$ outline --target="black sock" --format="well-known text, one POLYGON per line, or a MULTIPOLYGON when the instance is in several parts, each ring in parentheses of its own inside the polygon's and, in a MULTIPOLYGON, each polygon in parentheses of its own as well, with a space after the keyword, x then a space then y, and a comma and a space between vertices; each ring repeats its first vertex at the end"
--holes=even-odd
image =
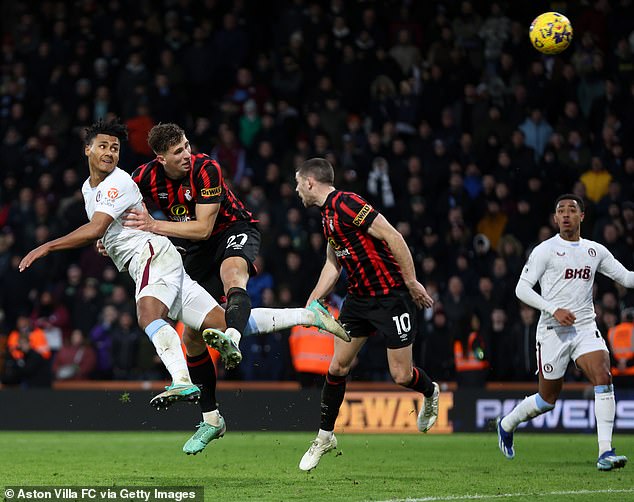
POLYGON ((344 398, 346 386, 346 376, 336 376, 328 373, 326 377, 322 391, 321 400, 321 412, 320 429, 327 431, 333 431, 336 420, 342 403, 344 398))
POLYGON ((189 373, 193 383, 199 387, 201 392, 200 399, 200 405, 202 412, 209 412, 217 409, 215 390, 216 390, 216 375, 214 363, 208 351, 206 349, 202 354, 194 356, 186 356, 189 373))
POLYGON ((411 382, 404 387, 410 388, 421 393, 426 397, 432 397, 434 390, 433 382, 425 372, 421 369, 417 367, 413 367, 413 376, 411 382))
POLYGON ((251 313, 251 300, 246 290, 242 288, 234 287, 229 289, 227 296, 227 304, 225 313, 225 317, 227 328, 234 328, 242 334, 243 334, 251 313))

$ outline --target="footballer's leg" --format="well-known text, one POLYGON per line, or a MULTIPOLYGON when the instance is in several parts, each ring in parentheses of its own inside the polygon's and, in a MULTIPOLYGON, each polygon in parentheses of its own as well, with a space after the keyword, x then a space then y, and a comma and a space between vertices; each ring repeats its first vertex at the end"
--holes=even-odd
POLYGON ((314 300, 307 308, 286 308, 282 309, 262 308, 257 308, 252 310, 244 334, 248 336, 275 332, 300 325, 305 326, 313 326, 328 332, 345 341, 349 341, 350 337, 345 328, 339 321, 335 319, 321 300, 314 300))
POLYGON ((235 251, 238 255, 225 256, 220 266, 220 278, 222 282, 227 300, 225 315, 226 327, 225 333, 237 347, 247 324, 251 311, 251 301, 246 289, 250 274, 253 267, 251 256, 254 260, 259 248, 259 234, 250 229, 250 232, 240 232, 236 235, 230 235, 229 239, 233 238, 233 245, 243 244, 243 249, 235 251), (247 239, 243 243, 241 239, 247 239))
POLYGON ((610 371, 610 362, 607 350, 599 350, 584 354, 575 361, 577 366, 581 368, 594 387, 595 407, 599 453, 596 465, 599 470, 606 471, 624 467, 628 460, 626 456, 616 454, 615 450, 612 446, 612 437, 616 405, 610 371))
POLYGON ((563 378, 559 378, 555 380, 546 380, 540 371, 539 378, 539 392, 527 397, 523 400, 506 416, 498 419, 497 423, 498 441, 500 450, 507 459, 513 459, 515 455, 513 438, 514 432, 520 423, 527 421, 535 417, 552 410, 561 391, 563 383, 563 378))
POLYGON ((569 339, 559 337, 554 331, 544 328, 540 328, 537 333, 536 356, 538 363, 538 375, 539 381, 537 393, 527 397, 523 400, 507 415, 498 419, 497 427, 498 435, 498 444, 501 452, 508 460, 515 457, 514 444, 514 433, 518 425, 553 409, 562 389, 564 375, 570 361, 573 348, 569 339))
POLYGON ((140 297, 137 303, 138 323, 146 333, 154 345, 158 354, 172 378, 172 384, 163 392, 153 398, 149 404, 158 408, 165 407, 177 401, 184 401, 197 402, 201 391, 192 383, 181 348, 180 338, 174 329, 165 319, 167 315, 167 307, 159 300, 150 296, 140 297))
POLYGON ((323 386, 321 398, 321 411, 320 428, 316 437, 300 461, 299 466, 301 470, 308 471, 316 467, 323 455, 337 448, 337 440, 334 434, 334 426, 345 394, 346 378, 351 368, 353 360, 367 339, 367 337, 361 338, 353 338, 351 342, 345 342, 339 339, 334 339, 334 354, 323 386))
MULTIPOLYGON (((210 441, 223 436, 226 430, 225 422, 218 409, 216 399, 216 370, 207 346, 198 332, 186 326, 183 335, 183 342, 186 348, 186 358, 189 371, 192 381, 200 388, 200 399, 199 403, 202 414, 202 420, 197 426, 197 430, 185 444, 182 450, 186 453, 194 455, 202 451, 210 441)), ((222 310, 218 307, 221 317, 223 314, 222 310)))
POLYGON ((213 440, 224 436, 226 429, 225 421, 219 412, 216 397, 216 371, 215 366, 199 330, 212 326, 218 326, 224 329, 224 311, 211 296, 199 285, 193 281, 186 275, 183 298, 183 304, 180 317, 186 326, 183 335, 183 341, 185 345, 187 354, 187 362, 192 380, 201 388, 200 401, 202 419, 195 432, 182 448, 185 453, 194 455, 200 452, 213 440))
POLYGON ((405 347, 389 349, 387 349, 388 362, 391 375, 395 383, 421 393, 424 397, 423 403, 419 412, 417 419, 417 426, 420 432, 428 432, 437 421, 439 405, 440 390, 438 384, 432 381, 430 377, 421 369, 412 365, 412 344, 405 347))

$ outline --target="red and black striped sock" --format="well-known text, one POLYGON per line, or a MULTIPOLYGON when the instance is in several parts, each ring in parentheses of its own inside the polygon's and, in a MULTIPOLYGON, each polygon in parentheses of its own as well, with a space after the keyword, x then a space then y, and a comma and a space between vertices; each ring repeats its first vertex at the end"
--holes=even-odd
POLYGON ((433 383, 429 376, 421 369, 417 367, 413 367, 413 375, 412 379, 408 385, 405 385, 405 387, 410 388, 421 393, 426 397, 430 397, 433 395, 434 389, 433 383))
POLYGON ((327 431, 333 431, 334 427, 345 393, 347 376, 336 376, 328 373, 326 377, 322 391, 321 400, 321 410, 320 429, 327 431))
POLYGON ((215 390, 216 390, 216 375, 214 363, 208 351, 206 349, 203 353, 195 356, 186 355, 187 364, 191 380, 195 384, 199 387, 201 392, 200 399, 200 406, 203 413, 212 411, 217 409, 215 390))

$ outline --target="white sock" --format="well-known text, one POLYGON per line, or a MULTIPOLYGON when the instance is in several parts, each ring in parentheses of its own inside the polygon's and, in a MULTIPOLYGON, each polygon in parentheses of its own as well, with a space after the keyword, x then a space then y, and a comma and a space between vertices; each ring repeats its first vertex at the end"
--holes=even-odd
POLYGON ((245 330, 245 336, 270 333, 291 328, 298 325, 304 325, 313 326, 315 323, 315 314, 309 310, 304 308, 288 308, 282 309, 260 308, 253 309, 245 330))
POLYGON ((203 419, 203 421, 211 425, 215 426, 219 426, 220 424, 220 418, 221 416, 218 409, 208 412, 204 412, 202 413, 203 419))
POLYGON ((318 433, 317 438, 323 441, 324 442, 328 441, 332 438, 333 434, 333 431, 327 431, 320 429, 319 429, 318 433))
POLYGON ((168 324, 166 323, 153 333, 151 340, 155 347, 158 354, 170 375, 174 384, 192 384, 187 367, 186 360, 181 347, 181 342, 177 332, 168 324))
POLYGON ((238 330, 234 328, 227 328, 225 331, 225 335, 229 336, 238 347, 242 336, 238 330))
POLYGON ((527 397, 514 408, 507 416, 502 419, 501 424, 502 428, 508 432, 513 432, 519 424, 535 417, 553 409, 555 406, 544 401, 538 393, 537 393, 527 397))
POLYGON ((612 437, 615 414, 615 399, 612 385, 594 386, 595 396, 595 412, 599 450, 599 456, 605 452, 612 449, 612 437))

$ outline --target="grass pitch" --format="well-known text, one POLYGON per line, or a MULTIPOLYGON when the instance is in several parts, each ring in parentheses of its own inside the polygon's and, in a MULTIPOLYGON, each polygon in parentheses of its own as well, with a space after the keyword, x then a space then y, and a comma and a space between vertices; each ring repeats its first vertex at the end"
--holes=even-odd
MULTIPOLYGON (((318 468, 309 473, 301 472, 296 466, 314 435, 309 433, 253 433, 229 432, 225 438, 212 442, 202 454, 187 457, 180 450, 189 433, 147 432, 0 432, 0 486, 23 485, 124 486, 205 486, 205 501, 360 501, 415 500, 423 501, 460 500, 560 501, 571 502, 621 502, 634 500, 634 463, 616 471, 604 473, 596 471, 596 439, 594 435, 555 435, 519 433, 516 438, 516 459, 508 462, 498 451, 496 434, 412 435, 338 435, 339 449, 324 456, 318 468)), ((619 452, 634 457, 634 435, 620 435, 614 440, 619 452)))

